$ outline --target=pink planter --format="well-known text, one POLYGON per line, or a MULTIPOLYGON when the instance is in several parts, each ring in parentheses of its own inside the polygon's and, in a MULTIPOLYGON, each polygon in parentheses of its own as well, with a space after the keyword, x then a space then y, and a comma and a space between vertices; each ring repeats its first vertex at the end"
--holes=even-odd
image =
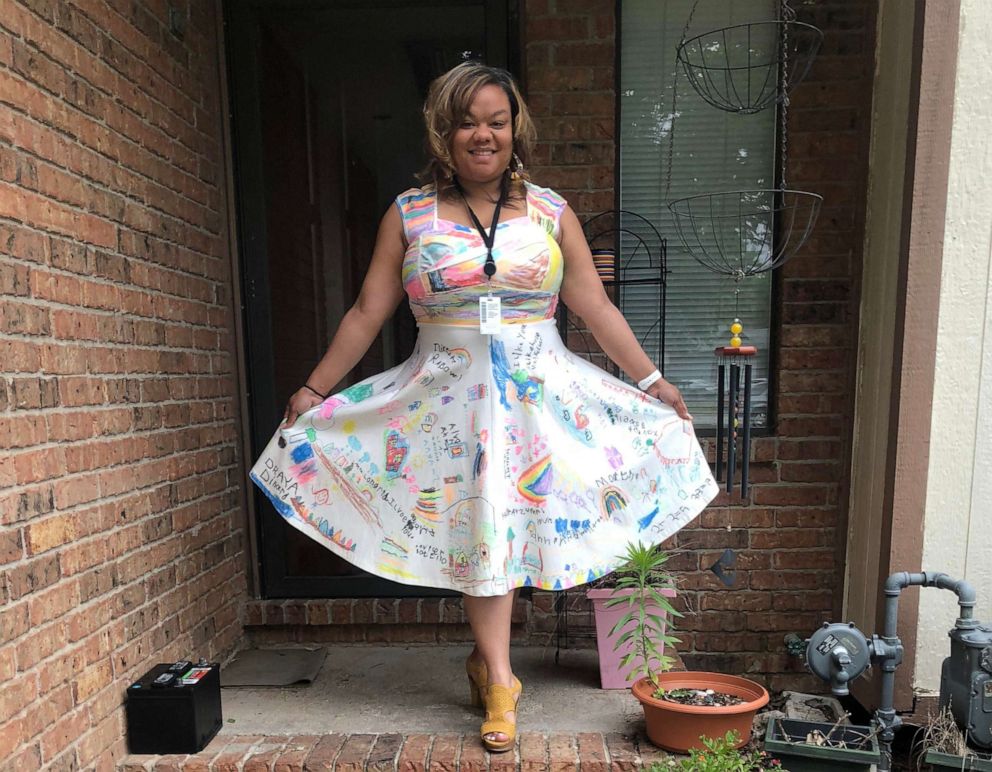
MULTIPOLYGON (((618 590, 607 588, 587 590, 586 595, 593 603, 595 616, 601 680, 601 688, 606 689, 621 689, 628 688, 638 679, 626 677, 626 672, 630 672, 631 664, 625 670, 621 670, 620 661, 632 649, 632 641, 615 651, 614 646, 615 640, 623 633, 619 632, 614 636, 609 635, 612 629, 628 610, 627 604, 618 604, 610 608, 605 607, 606 601, 613 597, 631 595, 635 590, 618 590)), ((667 598, 674 598, 676 594, 675 589, 664 589, 659 592, 667 598)), ((666 613, 662 610, 649 605, 649 611, 666 619, 666 613)))

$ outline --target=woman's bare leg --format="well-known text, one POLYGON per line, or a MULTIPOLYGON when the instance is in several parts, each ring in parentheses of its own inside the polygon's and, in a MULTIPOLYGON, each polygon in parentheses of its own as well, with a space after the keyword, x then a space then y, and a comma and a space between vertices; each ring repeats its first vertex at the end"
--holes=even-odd
MULTIPOLYGON (((475 662, 482 660, 486 664, 489 684, 501 684, 508 687, 513 685, 513 675, 510 663, 510 628, 513 606, 519 591, 518 588, 502 596, 478 597, 463 595, 463 605, 475 639, 475 647, 470 657, 475 662)), ((506 735, 499 731, 486 736, 490 739, 498 742, 506 740, 506 735)), ((511 711, 506 718, 512 720, 516 717, 511 711)))

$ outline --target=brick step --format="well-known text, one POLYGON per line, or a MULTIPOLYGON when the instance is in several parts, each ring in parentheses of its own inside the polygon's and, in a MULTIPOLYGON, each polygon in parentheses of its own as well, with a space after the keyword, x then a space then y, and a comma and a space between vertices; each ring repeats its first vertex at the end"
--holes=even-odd
POLYGON ((670 759, 669 755, 651 745, 642 734, 556 733, 521 732, 513 751, 500 754, 490 754, 484 750, 477 735, 441 734, 344 734, 273 736, 249 735, 218 735, 201 753, 189 755, 128 755, 117 766, 118 772, 357 772, 365 770, 380 772, 537 772, 631 772, 670 759))

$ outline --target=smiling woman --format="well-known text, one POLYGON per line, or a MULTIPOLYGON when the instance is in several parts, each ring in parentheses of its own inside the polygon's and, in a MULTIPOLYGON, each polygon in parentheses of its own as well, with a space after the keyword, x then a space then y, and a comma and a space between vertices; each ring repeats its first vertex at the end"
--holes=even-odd
POLYGON ((455 166, 461 170, 459 177, 462 183, 488 180, 500 174, 509 165, 513 147, 513 134, 509 101, 504 91, 493 83, 480 88, 468 114, 458 127, 452 138, 452 153, 455 166))
POLYGON ((501 69, 470 65, 456 78, 440 78, 433 83, 424 107, 429 161, 420 176, 425 182, 432 183, 442 198, 449 194, 456 180, 474 182, 490 182, 507 172, 519 174, 528 160, 536 137, 536 132, 528 110, 512 77, 501 69), (477 168, 473 163, 477 160, 485 163, 477 168), (459 156, 464 163, 458 166, 459 156))
POLYGON ((422 175, 425 185, 401 193, 382 219, 370 266, 357 302, 346 315, 325 355, 286 406, 285 419, 254 467, 252 476, 288 523, 349 562, 397 582, 459 590, 477 645, 466 664, 473 700, 487 707, 481 742, 491 751, 509 751, 516 735, 515 710, 522 688, 509 663, 510 618, 516 589, 525 586, 559 590, 588 582, 614 570, 632 537, 656 545, 696 517, 717 492, 680 393, 656 369, 605 292, 575 214, 559 194, 531 183, 522 167, 534 138, 533 124, 513 80, 502 70, 465 62, 433 82, 424 109, 431 160, 422 175), (332 389, 354 366, 405 294, 419 328, 417 343, 408 361, 334 394, 332 389), (584 320, 604 351, 642 388, 634 388, 569 352, 558 335, 554 316, 559 294, 584 320))

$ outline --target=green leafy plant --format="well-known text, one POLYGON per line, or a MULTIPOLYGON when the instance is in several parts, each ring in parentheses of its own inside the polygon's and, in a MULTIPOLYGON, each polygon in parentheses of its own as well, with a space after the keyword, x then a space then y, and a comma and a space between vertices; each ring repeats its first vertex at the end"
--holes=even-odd
POLYGON ((666 552, 644 545, 641 541, 628 543, 623 565, 616 572, 616 591, 633 590, 629 595, 618 595, 607 600, 604 606, 609 607, 625 604, 628 610, 611 631, 611 636, 621 632, 614 645, 614 651, 631 642, 632 648, 621 660, 621 667, 630 667, 629 676, 640 675, 649 678, 655 687, 659 685, 657 673, 671 669, 673 658, 665 654, 665 650, 680 641, 671 634, 672 619, 682 616, 661 592, 674 587, 673 576, 664 568, 670 556, 666 552), (656 606, 662 613, 652 613, 650 606, 656 606))
POLYGON ((769 770, 785 772, 777 759, 771 758, 765 751, 740 749, 734 748, 740 739, 736 732, 730 731, 722 738, 714 738, 700 737, 705 749, 690 749, 688 757, 669 761, 666 766, 658 762, 652 765, 649 772, 663 772, 674 769, 684 772, 765 772, 769 770))

